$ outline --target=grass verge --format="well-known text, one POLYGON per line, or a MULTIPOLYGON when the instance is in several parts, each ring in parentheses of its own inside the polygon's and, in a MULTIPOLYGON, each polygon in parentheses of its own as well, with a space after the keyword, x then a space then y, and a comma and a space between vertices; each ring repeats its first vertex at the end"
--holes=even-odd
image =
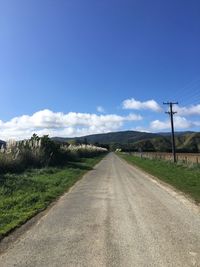
POLYGON ((62 168, 54 168, 34 169, 28 170, 21 174, 6 174, 0 176, 0 240, 12 230, 21 225, 40 211, 44 210, 50 203, 65 192, 89 170, 101 160, 104 157, 102 155, 94 158, 82 158, 80 162, 72 163, 62 168))
POLYGON ((174 164, 170 162, 158 160, 154 160, 141 158, 131 155, 125 154, 117 154, 121 157, 130 163, 137 166, 147 172, 170 184, 179 190, 185 193, 195 200, 198 205, 200 202, 200 167, 189 167, 181 165, 174 164))

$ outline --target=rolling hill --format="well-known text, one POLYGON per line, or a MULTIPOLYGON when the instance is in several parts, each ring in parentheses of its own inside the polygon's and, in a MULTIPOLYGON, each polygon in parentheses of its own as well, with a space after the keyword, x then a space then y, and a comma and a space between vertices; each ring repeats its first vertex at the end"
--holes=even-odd
POLYGON ((158 134, 142 132, 132 131, 121 131, 117 132, 111 132, 107 133, 90 135, 81 137, 67 138, 54 137, 53 140, 63 142, 69 142, 73 140, 74 140, 81 143, 87 141, 87 143, 93 144, 97 143, 102 144, 108 144, 117 143, 122 144, 133 143, 141 140, 148 139, 159 136, 158 134))
MULTIPOLYGON (((157 151, 166 152, 171 151, 171 136, 169 135, 163 135, 165 136, 160 136, 155 138, 138 141, 133 144, 132 145, 132 149, 135 150, 141 149, 144 151, 157 151)), ((195 152, 200 152, 200 133, 196 133, 192 132, 193 133, 178 134, 175 136, 176 150, 179 152, 192 152, 197 153, 195 152)))
MULTIPOLYGON (((142 149, 144 151, 158 151, 167 152, 171 151, 171 133, 159 133, 159 134, 143 132, 131 131, 121 131, 119 132, 113 132, 101 134, 97 134, 85 136, 81 137, 67 138, 54 137, 53 140, 60 142, 66 142, 85 143, 107 145, 113 150, 120 148, 125 151, 137 151, 142 149)), ((200 132, 177 132, 175 135, 175 139, 177 151, 184 152, 200 152, 200 132)))

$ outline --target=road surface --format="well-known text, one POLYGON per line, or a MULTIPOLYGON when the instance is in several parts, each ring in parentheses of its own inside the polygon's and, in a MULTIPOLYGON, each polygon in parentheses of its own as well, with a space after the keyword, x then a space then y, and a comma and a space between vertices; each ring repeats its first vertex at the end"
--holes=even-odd
POLYGON ((142 172, 126 163, 112 153, 107 156, 91 171, 53 206, 48 213, 12 244, 0 257, 0 267, 7 267, 44 267, 83 266, 88 267, 109 266, 149 266, 175 266, 200 266, 200 214, 194 210, 142 172))

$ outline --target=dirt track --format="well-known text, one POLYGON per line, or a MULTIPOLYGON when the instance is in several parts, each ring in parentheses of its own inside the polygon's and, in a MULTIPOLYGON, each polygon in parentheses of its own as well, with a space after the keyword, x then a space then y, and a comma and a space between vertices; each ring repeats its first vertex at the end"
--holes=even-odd
POLYGON ((43 217, 6 250, 0 257, 0 267, 12 266, 23 267, 42 267, 83 266, 88 267, 109 266, 172 266, 176 267, 200 266, 200 214, 163 187, 156 183, 144 173, 131 166, 111 153, 103 160, 79 182, 50 209, 47 214, 43 217))

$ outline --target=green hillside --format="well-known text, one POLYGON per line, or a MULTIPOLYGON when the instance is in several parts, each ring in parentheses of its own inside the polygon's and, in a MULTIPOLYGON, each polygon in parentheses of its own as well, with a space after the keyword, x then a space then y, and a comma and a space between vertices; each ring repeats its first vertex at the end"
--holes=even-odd
MULTIPOLYGON (((144 151, 155 151, 166 152, 171 151, 171 137, 170 135, 168 136, 161 136, 154 138, 136 142, 132 145, 132 150, 137 150, 141 148, 144 151)), ((200 133, 185 133, 187 134, 177 135, 175 136, 176 150, 180 152, 192 152, 197 153, 195 152, 200 152, 200 133)))
MULTIPOLYGON (((102 134, 98 134, 72 138, 64 138, 56 137, 52 139, 60 142, 66 142, 85 143, 106 145, 110 147, 111 150, 115 150, 116 148, 120 148, 125 151, 136 151, 140 150, 145 151, 150 151, 171 152, 171 133, 158 133, 160 134, 142 132, 132 131, 121 131, 119 132, 113 132, 102 134)), ((177 151, 184 152, 200 152, 200 133, 194 132, 176 132, 175 139, 177 151)))
POLYGON ((154 137, 159 136, 158 134, 142 132, 132 131, 121 131, 119 132, 113 132, 101 134, 87 135, 89 136, 70 138, 66 138, 54 137, 53 140, 58 141, 64 142, 68 142, 72 140, 76 140, 76 141, 81 143, 86 141, 89 143, 93 144, 97 143, 104 144, 108 144, 117 143, 122 144, 133 143, 142 140, 146 139, 150 139, 154 137))

